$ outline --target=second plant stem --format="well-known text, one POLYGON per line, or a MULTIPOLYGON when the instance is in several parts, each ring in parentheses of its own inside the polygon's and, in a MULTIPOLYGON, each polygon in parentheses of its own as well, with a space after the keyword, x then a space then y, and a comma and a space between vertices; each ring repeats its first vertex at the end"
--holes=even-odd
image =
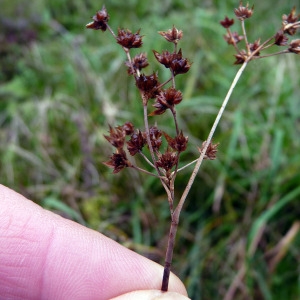
POLYGON ((161 290, 164 291, 168 291, 169 280, 171 264, 172 264, 173 252, 180 214, 185 201, 188 194, 192 186, 203 160, 210 143, 221 118, 229 100, 235 87, 248 63, 249 60, 245 61, 236 74, 230 87, 224 99, 217 116, 211 129, 207 139, 204 147, 198 159, 185 189, 174 211, 171 215, 171 224, 169 234, 167 249, 165 259, 164 271, 163 276, 161 290))

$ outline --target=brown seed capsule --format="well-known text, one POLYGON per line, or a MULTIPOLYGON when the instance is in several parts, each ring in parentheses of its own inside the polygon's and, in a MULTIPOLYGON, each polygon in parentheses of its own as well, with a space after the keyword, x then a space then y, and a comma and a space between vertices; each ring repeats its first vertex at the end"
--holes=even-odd
POLYGON ((178 104, 182 101, 182 94, 180 91, 171 87, 166 90, 160 92, 156 97, 156 98, 154 105, 152 106, 156 108, 156 110, 150 114, 150 116, 163 114, 167 109, 169 109, 173 110, 174 106, 178 104))
MULTIPOLYGON (((251 52, 252 53, 258 49, 260 45, 260 39, 257 40, 252 44, 253 43, 249 44, 249 48, 251 52)), ((260 54, 260 52, 258 51, 253 55, 255 56, 259 56, 260 54)))
POLYGON ((107 27, 107 23, 109 19, 109 16, 106 9, 104 5, 103 6, 101 10, 100 10, 92 17, 93 21, 87 24, 86 27, 86 28, 90 29, 106 31, 107 27))
MULTIPOLYGON (((216 154, 218 150, 217 149, 219 145, 219 143, 215 144, 212 144, 212 142, 210 142, 207 149, 205 154, 204 159, 208 159, 212 160, 216 159, 216 154)), ((202 144, 201 148, 198 147, 199 152, 202 153, 205 147, 207 142, 205 140, 202 144)))
POLYGON ((241 21, 251 17, 253 13, 254 6, 254 4, 250 10, 248 2, 246 6, 243 6, 242 1, 240 1, 240 4, 238 8, 234 10, 234 12, 238 19, 241 20, 241 21))
POLYGON ((169 171, 177 164, 178 160, 178 154, 175 152, 173 152, 168 149, 166 153, 162 154, 160 157, 156 162, 156 166, 162 168, 166 171, 168 172, 169 171))
POLYGON ((125 62, 125 64, 128 68, 127 72, 129 73, 127 74, 136 74, 138 69, 138 71, 140 71, 144 68, 148 66, 149 64, 147 59, 147 55, 144 53, 142 53, 137 55, 132 59, 131 63, 128 61, 125 62))
POLYGON ((296 15, 296 7, 293 7, 289 15, 283 15, 282 18, 282 30, 286 33, 290 35, 294 35, 297 31, 299 27, 299 24, 297 24, 297 21, 299 17, 299 15, 296 15))
POLYGON ((110 156, 110 160, 103 163, 107 166, 114 169, 113 172, 113 173, 117 173, 121 171, 123 169, 127 167, 131 167, 132 165, 128 160, 125 151, 122 149, 117 149, 117 152, 110 156))
POLYGON ((174 53, 170 53, 169 51, 163 51, 160 55, 160 53, 154 50, 153 51, 154 55, 158 62, 165 66, 166 68, 170 68, 174 55, 174 53))
POLYGON ((109 135, 104 135, 104 136, 109 143, 116 148, 120 149, 123 148, 125 141, 125 134, 124 130, 120 127, 112 128, 110 125, 109 135))
POLYGON ((285 35, 283 30, 280 30, 276 33, 275 38, 275 44, 279 46, 286 46, 288 41, 288 37, 285 35))
POLYGON ((131 135, 131 139, 127 142, 127 148, 130 154, 131 155, 133 156, 141 151, 142 151, 142 149, 146 143, 146 140, 142 133, 138 130, 131 135))
POLYGON ((118 29, 118 34, 116 38, 118 44, 128 49, 141 47, 142 43, 142 36, 139 34, 140 30, 138 30, 135 34, 130 31, 131 30, 125 29, 118 29))
POLYGON ((234 19, 230 19, 226 16, 224 20, 220 21, 220 23, 224 28, 228 28, 232 26, 234 23, 234 19))
POLYGON ((245 50, 241 50, 238 54, 234 55, 236 59, 237 60, 233 63, 236 64, 243 64, 246 60, 248 58, 247 54, 245 50))
POLYGON ((163 133, 167 141, 169 146, 173 149, 179 152, 182 152, 186 150, 187 145, 188 141, 188 137, 184 137, 183 132, 182 134, 182 130, 175 138, 171 138, 169 135, 164 132, 163 133))
POLYGON ((223 36, 225 41, 230 45, 233 45, 239 43, 242 39, 243 41, 244 37, 239 35, 237 32, 232 32, 231 35, 228 33, 227 34, 223 36))
MULTIPOLYGON (((151 126, 149 130, 149 134, 152 147, 155 152, 157 152, 159 149, 162 143, 161 137, 162 135, 161 129, 160 131, 156 126, 151 126)), ((146 135, 144 132, 144 136, 146 135)))
POLYGON ((173 42, 171 43, 177 44, 180 39, 181 41, 183 34, 183 32, 174 27, 174 24, 171 30, 170 28, 168 31, 159 31, 158 33, 164 37, 168 42, 173 42))
POLYGON ((122 129, 126 135, 131 135, 134 131, 134 127, 132 123, 130 122, 126 122, 123 126, 122 124, 122 129))
POLYGON ((170 68, 173 72, 174 76, 179 74, 183 74, 189 71, 191 65, 188 60, 182 57, 182 51, 183 50, 179 49, 178 53, 173 54, 173 58, 171 62, 170 68))
POLYGON ((152 74, 147 76, 147 75, 142 74, 138 77, 136 79, 136 85, 141 92, 142 90, 144 98, 143 100, 144 104, 146 104, 148 100, 148 99, 155 98, 158 93, 159 93, 159 89, 157 89, 157 87, 159 84, 156 72, 152 74))
POLYGON ((291 52, 296 54, 300 54, 300 39, 294 39, 296 40, 292 40, 289 46, 288 50, 291 52))

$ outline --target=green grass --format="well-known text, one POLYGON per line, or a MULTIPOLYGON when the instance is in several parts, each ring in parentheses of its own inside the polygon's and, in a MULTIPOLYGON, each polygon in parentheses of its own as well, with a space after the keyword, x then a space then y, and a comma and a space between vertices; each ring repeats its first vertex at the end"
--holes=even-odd
MULTIPOLYGON (((12 21, 21 13, 26 25, 22 30, 16 29, 17 43, 1 43, 2 65, 0 92, 0 182, 17 190, 45 207, 101 232, 155 261, 163 262, 170 221, 166 196, 157 180, 127 169, 115 176, 101 163, 107 160, 112 150, 103 137, 110 125, 118 125, 130 120, 138 127, 143 125, 139 105, 140 99, 133 82, 126 74, 124 55, 108 33, 85 30, 85 25, 102 4, 91 1, 36 1, 20 6, 12 0, 1 7, 1 16, 12 21), (32 31, 36 34, 31 43, 24 42, 23 35, 32 31)), ((296 299, 300 297, 299 275, 300 239, 298 231, 285 245, 285 254, 272 271, 270 265, 287 233, 299 220, 300 145, 299 74, 300 58, 296 54, 251 62, 234 92, 214 138, 214 142, 220 142, 218 160, 211 162, 205 162, 198 176, 182 213, 176 246, 173 270, 184 282, 192 299, 225 299, 226 293, 235 289, 232 299, 296 299), (240 281, 236 290, 235 279, 240 281)), ((183 52, 193 63, 190 73, 178 77, 178 85, 185 97, 178 109, 180 126, 189 137, 189 149, 181 163, 197 156, 197 147, 206 137, 237 69, 233 64, 233 49, 227 46, 222 37, 224 30, 218 23, 225 15, 232 16, 238 1, 207 1, 202 4, 196 1, 161 1, 153 3, 132 0, 122 4, 117 0, 105 4, 110 14, 112 28, 125 27, 145 35, 143 50, 153 63, 147 72, 158 71, 163 79, 169 75, 155 63, 151 49, 162 50, 169 48, 156 31, 169 29, 173 24, 185 32, 181 45, 183 52)), ((253 40, 267 37, 280 27, 282 13, 287 13, 295 3, 287 0, 275 6, 269 1, 255 3, 255 13, 246 26, 253 40)), ((182 192, 188 179, 190 170, 184 170, 176 182, 178 196, 182 192)), ((164 122, 163 127, 167 132, 171 122, 167 114, 152 121, 164 122)), ((12 30, 12 25, 1 24, 1 39, 12 30)))

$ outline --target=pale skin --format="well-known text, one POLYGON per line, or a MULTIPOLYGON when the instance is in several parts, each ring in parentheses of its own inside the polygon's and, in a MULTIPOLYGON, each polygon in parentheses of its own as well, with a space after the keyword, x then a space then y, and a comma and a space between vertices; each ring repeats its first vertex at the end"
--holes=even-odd
POLYGON ((185 287, 177 277, 172 274, 170 279, 169 292, 165 293, 159 292, 163 270, 163 267, 122 246, 98 232, 89 229, 46 210, 12 190, 0 185, 0 294, 3 299, 90 299, 116 299, 120 300, 149 299, 188 299, 185 287))

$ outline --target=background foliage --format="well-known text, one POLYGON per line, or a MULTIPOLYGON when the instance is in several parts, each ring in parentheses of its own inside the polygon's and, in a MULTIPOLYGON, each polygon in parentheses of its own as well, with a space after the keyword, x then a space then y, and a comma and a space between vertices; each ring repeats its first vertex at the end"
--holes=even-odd
MULTIPOLYGON (((119 125, 130 120, 138 127, 142 125, 138 95, 124 65, 124 54, 109 34, 85 30, 85 25, 102 4, 94 1, 56 0, 17 0, 1 1, 0 24, 0 182, 18 191, 45 207, 105 234, 132 249, 158 262, 163 261, 170 220, 167 200, 157 180, 129 170, 114 175, 103 165, 112 150, 103 137, 109 125, 119 125)), ((218 160, 204 163, 182 214, 175 252, 174 271, 184 282, 192 299, 296 299, 300 297, 300 238, 299 233, 300 163, 299 56, 288 55, 251 62, 236 89, 213 141, 220 142, 218 160)), ((177 85, 184 93, 184 101, 178 106, 180 126, 189 137, 189 151, 181 162, 193 160, 197 155, 197 147, 206 138, 217 112, 237 69, 233 64, 233 51, 223 40, 224 29, 218 23, 226 15, 231 16, 239 1, 176 1, 166 0, 150 2, 133 0, 121 1, 111 0, 106 3, 112 28, 125 27, 145 35, 143 51, 147 53, 152 64, 148 71, 158 71, 161 81, 169 75, 155 63, 151 50, 164 51, 168 46, 156 31, 169 29, 173 24, 185 32, 181 46, 183 54, 194 63, 188 75, 178 77, 177 85)), ((246 24, 250 39, 267 38, 280 27, 282 13, 288 14, 295 3, 291 1, 255 1, 255 14, 246 24)), ((189 177, 189 170, 183 172, 176 182, 179 196, 189 177)), ((157 119, 168 133, 171 120, 167 114, 157 119)))

